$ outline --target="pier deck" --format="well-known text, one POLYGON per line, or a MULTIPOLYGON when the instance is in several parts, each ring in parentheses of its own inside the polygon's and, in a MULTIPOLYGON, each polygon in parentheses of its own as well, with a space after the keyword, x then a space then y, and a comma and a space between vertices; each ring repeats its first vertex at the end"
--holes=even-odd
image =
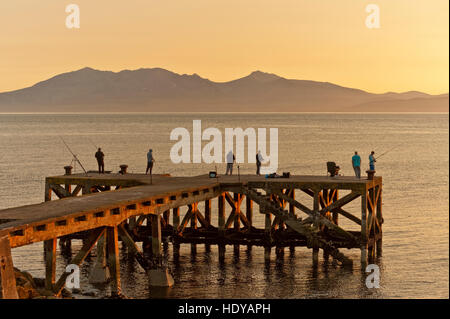
MULTIPOLYGON (((189 177, 172 177, 165 175, 150 176, 143 174, 101 174, 90 172, 86 174, 72 174, 47 177, 43 203, 0 210, 0 240, 9 247, 0 248, 0 252, 43 240, 46 254, 53 257, 56 252, 56 239, 66 242, 78 234, 86 235, 85 244, 75 259, 76 263, 80 264, 97 242, 106 245, 109 249, 108 265, 112 271, 116 289, 120 292, 120 278, 117 272, 118 237, 136 254, 136 258, 144 268, 151 268, 144 255, 136 245, 135 241, 143 241, 143 247, 148 249, 153 258, 160 258, 161 236, 169 235, 173 243, 217 243, 224 253, 224 244, 258 244, 264 246, 268 255, 272 246, 306 246, 313 249, 313 262, 317 264, 319 248, 323 249, 325 257, 329 255, 344 263, 349 260, 338 251, 338 247, 361 248, 361 261, 374 256, 375 246, 381 254, 382 223, 381 202, 382 178, 376 176, 372 179, 338 176, 292 176, 288 178, 269 178, 251 175, 209 177, 205 175, 189 177), (253 201, 259 205, 260 213, 265 214, 265 229, 256 229, 253 225, 253 201), (362 226, 360 232, 347 231, 338 226, 339 214, 362 226), (361 213, 354 214, 344 210, 343 206, 356 199, 361 197, 361 213), (295 199, 295 191, 301 191, 311 196, 311 205, 304 204, 295 199), (217 199, 217 224, 213 226, 211 201, 217 199), (188 211, 181 221, 179 208, 187 205, 188 211), (199 212, 198 202, 205 202, 204 212, 199 212), (340 189, 348 192, 343 198, 338 197, 340 189), (227 203, 231 209, 227 218, 225 211, 227 203), (60 200, 52 200, 53 193, 60 200), (241 206, 245 202, 245 212, 241 206), (172 225, 169 217, 172 212, 172 225)), ((49 258, 46 267, 48 286, 58 294, 64 285, 63 278, 56 282, 54 276, 54 258, 49 258)), ((3 296, 11 296, 11 288, 3 287, 3 296)), ((5 271, 0 278, 9 276, 5 271)))

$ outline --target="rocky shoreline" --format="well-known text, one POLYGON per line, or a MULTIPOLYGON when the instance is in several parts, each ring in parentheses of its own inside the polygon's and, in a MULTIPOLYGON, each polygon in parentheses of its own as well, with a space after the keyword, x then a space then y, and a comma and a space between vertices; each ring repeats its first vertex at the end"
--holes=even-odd
MULTIPOLYGON (((71 290, 64 288, 59 296, 55 296, 55 292, 45 289, 45 278, 33 278, 31 274, 25 271, 22 271, 14 267, 14 271, 16 283, 16 287, 19 299, 78 299, 93 298, 122 299, 126 299, 125 295, 105 297, 99 296, 98 292, 92 291, 82 291, 79 289, 71 289, 71 290)), ((1 298, 1 291, 0 289, 0 300, 1 298)), ((1 278, 0 283, 1 285, 1 278)))
POLYGON ((16 281, 17 292, 20 299, 73 299, 72 293, 68 290, 64 288, 61 293, 60 297, 55 296, 54 292, 50 291, 45 288, 45 279, 41 278, 34 278, 27 272, 14 268, 15 277, 16 281))

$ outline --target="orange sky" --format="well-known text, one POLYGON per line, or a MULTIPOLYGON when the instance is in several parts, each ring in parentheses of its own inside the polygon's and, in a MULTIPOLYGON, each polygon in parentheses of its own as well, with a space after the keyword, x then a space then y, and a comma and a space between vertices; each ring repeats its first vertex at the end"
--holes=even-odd
POLYGON ((214 0, 129 0, 125 1, 93 0, 15 0, 0 2, 0 92, 26 87, 57 74, 88 66, 98 69, 115 71, 145 67, 162 67, 178 73, 195 73, 215 81, 226 81, 244 76, 256 69, 290 78, 325 81, 375 92, 418 90, 434 94, 448 93, 449 61, 449 0, 214 0), (71 3, 79 4, 81 12, 81 28, 69 30, 65 26, 65 6, 71 3), (381 12, 381 29, 368 29, 365 25, 366 13, 365 8, 370 2, 379 5, 381 12))

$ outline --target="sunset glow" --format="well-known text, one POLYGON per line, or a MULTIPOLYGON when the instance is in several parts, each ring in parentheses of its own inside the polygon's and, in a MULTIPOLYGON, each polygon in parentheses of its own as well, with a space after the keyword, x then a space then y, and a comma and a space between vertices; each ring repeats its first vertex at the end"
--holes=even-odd
POLYGON ((273 73, 289 78, 325 81, 378 93, 390 91, 400 92, 414 90, 437 94, 448 92, 449 63, 448 20, 449 2, 445 0, 374 0, 369 2, 361 0, 281 0, 214 0, 140 1, 75 0, 71 2, 48 0, 21 0, 0 2, 0 92, 15 90, 29 86, 55 75, 88 66, 96 69, 118 71, 125 69, 160 67, 179 73, 197 74, 215 81, 227 81, 244 76, 255 70, 273 73), (81 16, 81 29, 67 29, 65 25, 66 14, 65 7, 70 3, 79 4, 81 16), (370 2, 380 7, 380 29, 368 29, 364 21, 368 14, 365 9, 370 2))

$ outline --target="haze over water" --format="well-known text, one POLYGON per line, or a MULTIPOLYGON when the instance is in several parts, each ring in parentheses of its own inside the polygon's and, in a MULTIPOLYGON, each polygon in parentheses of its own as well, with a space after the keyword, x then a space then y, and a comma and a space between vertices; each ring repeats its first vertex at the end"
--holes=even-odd
MULTIPOLYGON (((206 251, 204 245, 197 245, 197 254, 191 254, 191 245, 182 245, 179 258, 175 260, 170 243, 165 254, 176 284, 173 288, 165 290, 149 288, 145 273, 138 264, 121 251, 121 273, 123 293, 128 297, 139 298, 160 297, 185 298, 449 298, 448 260, 449 244, 448 224, 449 204, 449 114, 253 114, 243 113, 147 114, 0 114, 0 209, 42 202, 44 197, 45 176, 64 174, 63 166, 71 164, 72 158, 59 137, 63 137, 87 169, 96 169, 95 146, 101 146, 105 154, 105 169, 117 172, 120 164, 129 164, 129 172, 145 172, 147 150, 152 147, 156 159, 154 174, 169 173, 174 176, 204 174, 214 169, 215 164, 173 164, 168 155, 174 142, 169 140, 170 130, 182 126, 192 132, 192 120, 201 119, 203 128, 216 127, 223 132, 226 127, 278 128, 279 140, 279 172, 288 171, 297 175, 326 175, 326 161, 336 161, 344 175, 353 175, 351 157, 356 149, 361 155, 363 173, 368 167, 368 155, 373 149, 378 155, 393 149, 377 161, 376 174, 383 176, 383 256, 375 262, 381 267, 381 289, 366 289, 365 274, 360 271, 359 249, 342 251, 354 260, 353 270, 346 270, 331 264, 323 265, 321 253, 319 268, 314 272, 312 265, 311 250, 297 247, 293 255, 287 248, 283 257, 277 257, 272 249, 271 262, 265 264, 263 247, 254 247, 250 252, 245 245, 236 253, 232 246, 227 246, 225 263, 219 264, 217 247, 211 246, 211 252, 206 251)), ((44 268, 42 242, 12 250, 15 266, 39 277, 44 277, 44 268)), ((90 258, 82 267, 82 290, 104 290, 102 286, 93 287, 87 283, 87 274, 96 258, 90 258)), ((254 174, 254 164, 240 164, 241 174, 254 174)), ((262 227, 265 219, 254 210, 255 226, 262 227)), ((359 217, 359 200, 346 207, 359 217)), ((59 276, 68 260, 58 255, 59 276)), ((213 201, 213 224, 217 224, 216 201, 213 201)), ((339 221, 346 227, 356 228, 341 216, 339 221)), ((74 241, 72 249, 75 254, 80 247, 80 242, 74 241)), ((218 164, 219 173, 225 173, 225 164, 218 164)), ((307 199, 298 194, 300 200, 307 199)), ((82 172, 77 166, 75 172, 82 172)))

